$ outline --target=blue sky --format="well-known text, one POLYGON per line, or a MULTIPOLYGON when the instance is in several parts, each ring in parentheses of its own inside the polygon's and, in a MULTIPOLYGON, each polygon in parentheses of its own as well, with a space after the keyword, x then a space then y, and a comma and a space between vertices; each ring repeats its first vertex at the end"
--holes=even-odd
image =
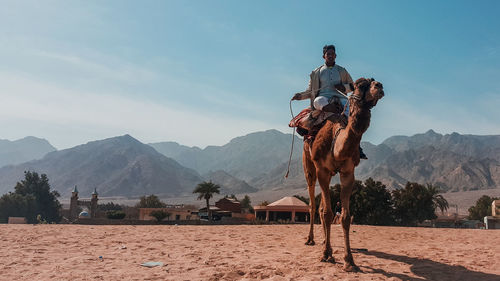
MULTIPOLYGON (((373 109, 371 126, 362 139, 377 144, 392 135, 411 135, 433 129, 439 133, 484 134, 500 134, 500 86, 497 81, 500 76, 500 21, 498 14, 500 2, 493 1, 275 1, 2 1, 0 12, 0 139, 16 139, 31 135, 46 138, 60 150, 89 141, 128 133, 144 142, 174 141, 191 146, 223 145, 236 136, 273 128, 290 134, 287 124, 290 118, 289 101, 294 92, 305 90, 311 70, 323 63, 321 48, 326 43, 337 45, 337 63, 345 67, 354 78, 374 77, 385 85, 386 97, 373 109)), ((292 108, 295 114, 308 105, 307 101, 295 101, 292 108)))

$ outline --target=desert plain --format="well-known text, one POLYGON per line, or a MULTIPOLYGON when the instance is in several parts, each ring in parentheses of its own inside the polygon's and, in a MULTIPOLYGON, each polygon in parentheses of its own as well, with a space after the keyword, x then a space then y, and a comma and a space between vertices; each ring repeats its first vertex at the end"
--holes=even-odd
POLYGON ((366 226, 355 225, 351 227, 351 242, 355 262, 360 267, 360 272, 346 272, 342 270, 344 249, 341 226, 337 225, 332 226, 333 255, 337 263, 320 263, 323 237, 319 225, 315 225, 316 245, 312 246, 303 245, 309 226, 305 225, 223 225, 189 226, 185 225, 111 226, 65 225, 0 225, 0 280, 7 280, 474 280, 500 280, 500 230, 419 228, 366 226), (149 261, 160 262, 164 265, 150 268, 140 265, 149 261))

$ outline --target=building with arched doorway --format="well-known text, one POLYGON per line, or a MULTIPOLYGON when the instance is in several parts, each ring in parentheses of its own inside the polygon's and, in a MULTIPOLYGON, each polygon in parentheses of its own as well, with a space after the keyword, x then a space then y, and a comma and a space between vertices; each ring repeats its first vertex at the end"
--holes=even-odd
POLYGON ((96 218, 97 213, 98 201, 98 194, 96 188, 94 190, 91 195, 91 199, 79 199, 78 194, 78 190, 76 186, 75 186, 72 192, 72 197, 71 195, 70 202, 69 217, 70 221, 76 220, 78 218, 96 218), (82 217, 81 214, 82 212, 79 211, 79 206, 87 207, 90 213, 87 212, 87 216, 83 215, 82 217))
POLYGON ((309 222, 309 213, 310 207, 305 203, 299 199, 295 197, 285 197, 266 206, 254 206, 256 220, 257 219, 268 221, 279 221, 302 222, 309 222))

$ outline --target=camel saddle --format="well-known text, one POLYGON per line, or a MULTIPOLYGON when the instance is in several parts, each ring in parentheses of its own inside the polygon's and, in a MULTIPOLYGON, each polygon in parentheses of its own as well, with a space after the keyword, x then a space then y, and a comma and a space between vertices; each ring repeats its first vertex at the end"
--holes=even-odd
POLYGON ((339 103, 336 102, 328 105, 328 111, 318 110, 314 110, 309 107, 303 110, 289 122, 289 127, 296 127, 298 134, 304 137, 304 141, 308 141, 312 142, 319 131, 326 122, 328 120, 329 120, 335 123, 341 123, 344 128, 347 124, 347 117, 343 113, 343 106, 339 103))

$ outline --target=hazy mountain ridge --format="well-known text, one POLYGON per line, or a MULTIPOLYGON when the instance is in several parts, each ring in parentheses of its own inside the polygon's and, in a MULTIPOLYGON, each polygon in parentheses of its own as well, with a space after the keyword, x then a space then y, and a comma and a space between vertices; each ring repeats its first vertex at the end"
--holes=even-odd
POLYGON ((57 150, 47 140, 31 136, 29 136, 18 140, 12 141, 0 139, 0 167, 7 165, 14 165, 41 158, 48 153, 57 150))
POLYGON ((436 184, 448 191, 470 190, 500 188, 500 136, 489 136, 461 135, 457 133, 442 135, 430 130, 428 132, 408 137, 398 136, 388 138, 382 144, 372 147, 368 146, 368 153, 370 159, 362 162, 356 171, 359 178, 372 177, 383 182, 393 188, 402 187, 408 181, 436 184))
MULTIPOLYGON (((91 142, 68 149, 48 153, 44 158, 17 165, 0 168, 0 193, 12 190, 16 182, 22 179, 25 169, 48 174, 52 186, 66 197, 76 183, 83 197, 91 192, 96 186, 101 196, 134 196, 150 194, 167 196, 189 195, 200 181, 209 180, 221 185, 223 194, 253 193, 257 190, 270 190, 306 188, 301 160, 302 156, 302 141, 297 138, 295 142, 289 177, 284 179, 287 168, 291 142, 291 134, 285 134, 275 130, 270 130, 239 137, 222 146, 210 146, 204 149, 184 146, 173 142, 155 143, 150 146, 143 144, 129 135, 91 142), (162 151, 166 156, 157 151, 162 151)), ((362 146, 370 159, 361 161, 356 170, 356 178, 362 180, 371 177, 384 183, 390 188, 401 188, 408 181, 437 184, 447 191, 478 190, 496 188, 500 186, 500 136, 482 136, 453 134, 441 135, 431 130, 425 133, 408 137, 402 136, 390 137, 379 145, 363 142, 362 146)), ((338 177, 333 177, 331 185, 338 183, 338 177)))
POLYGON ((205 180, 213 182, 221 186, 221 191, 220 189, 221 194, 230 195, 230 194, 253 193, 259 190, 251 186, 246 182, 235 177, 222 170, 217 171, 211 171, 207 173, 202 176, 205 180))
MULTIPOLYGON (((232 139, 229 143, 222 146, 209 146, 202 150, 180 146, 181 153, 169 150, 164 147, 172 148, 172 143, 157 143, 149 144, 160 152, 169 151, 169 154, 164 154, 168 157, 172 157, 182 165, 197 170, 201 175, 210 171, 222 170, 244 181, 250 182, 257 178, 262 177, 277 166, 288 160, 292 139, 290 134, 285 134, 275 130, 268 130, 266 131, 253 133, 232 139)), ((293 154, 295 158, 301 158, 302 148, 302 141, 296 136, 293 154)))
POLYGON ((412 136, 394 136, 387 139, 382 143, 398 152, 413 149, 417 149, 426 146, 432 146, 437 149, 450 151, 461 155, 473 157, 478 159, 491 158, 500 161, 500 135, 463 135, 456 133, 442 135, 437 133, 432 130, 430 130, 425 133, 412 136))
POLYGON ((44 158, 15 166, 8 166, 0 169, 0 191, 5 192, 13 189, 16 182, 22 179, 24 171, 29 170, 48 174, 52 188, 59 191, 63 196, 67 196, 73 187, 77 184, 82 197, 90 194, 94 187, 98 190, 99 194, 105 196, 134 196, 150 194, 175 195, 188 194, 196 184, 203 180, 196 171, 183 167, 174 160, 166 157, 147 145, 143 144, 130 136, 126 135, 98 141, 91 142, 68 149, 49 153, 44 158))
MULTIPOLYGON (((374 145, 368 142, 363 142, 362 146, 370 159, 361 161, 356 170, 356 178, 362 180, 370 177, 383 182, 390 188, 401 188, 409 181, 434 184, 441 186, 444 190, 451 191, 487 189, 500 187, 500 136, 488 136, 462 135, 455 133, 442 135, 430 130, 425 133, 412 136, 394 136, 387 139, 379 145, 374 145)), ((211 154, 212 158, 220 161, 200 161, 204 156, 196 156, 198 162, 204 162, 204 169, 213 169, 217 168, 239 178, 245 178, 249 184, 259 189, 273 189, 306 187, 301 160, 302 141, 296 142, 289 176, 285 179, 291 136, 274 130, 270 130, 239 137, 222 147, 208 147, 200 153, 211 154), (274 154, 264 154, 257 148, 263 146, 270 139, 274 139, 273 145, 274 154), (254 163, 267 163, 272 165, 260 166, 252 171, 248 165, 260 165, 254 163), (220 165, 221 161, 225 161, 226 165, 220 165), (271 164, 269 158, 274 158, 271 164), (253 161, 248 161, 249 156, 253 161), (279 148, 280 152, 276 153, 279 148)), ((338 183, 338 177, 333 177, 332 184, 338 183)), ((179 162, 186 163, 188 159, 180 159, 179 162)), ((196 154, 196 150, 190 149, 189 153, 196 154)), ((186 157, 186 153, 180 155, 186 157)))

